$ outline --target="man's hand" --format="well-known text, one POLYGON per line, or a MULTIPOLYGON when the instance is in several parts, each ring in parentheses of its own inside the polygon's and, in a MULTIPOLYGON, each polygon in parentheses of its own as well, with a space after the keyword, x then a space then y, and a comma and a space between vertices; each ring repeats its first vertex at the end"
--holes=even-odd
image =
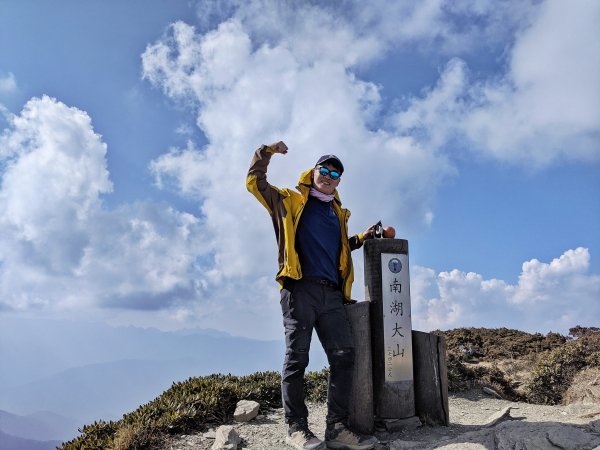
POLYGON ((288 148, 286 144, 282 141, 279 141, 268 146, 276 153, 286 154, 288 152, 288 148))
POLYGON ((377 224, 373 224, 375 225, 370 226, 367 230, 363 232, 363 237, 366 241, 366 239, 370 239, 374 237, 374 233, 377 226, 377 224))

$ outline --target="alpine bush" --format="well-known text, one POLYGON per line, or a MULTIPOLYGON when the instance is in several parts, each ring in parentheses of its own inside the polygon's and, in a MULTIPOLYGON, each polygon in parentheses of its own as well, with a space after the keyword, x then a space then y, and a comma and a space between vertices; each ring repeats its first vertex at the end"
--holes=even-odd
POLYGON ((454 330, 442 331, 437 330, 432 333, 446 337, 445 338, 449 354, 453 354, 462 360, 468 361, 474 359, 485 361, 493 361, 499 358, 518 358, 534 353, 538 353, 562 346, 568 340, 565 336, 551 332, 545 336, 539 333, 533 334, 517 330, 504 328, 491 329, 487 328, 459 328, 454 330))
POLYGON ((526 395, 529 402, 545 404, 559 404, 562 400, 563 395, 566 391, 576 373, 586 367, 600 367, 600 333, 592 333, 568 342, 564 345, 541 355, 536 366, 533 368, 531 377, 526 386, 526 395))
POLYGON ((490 367, 481 366, 469 367, 455 355, 449 354, 447 364, 448 372, 448 388, 449 392, 458 392, 468 390, 476 387, 487 386, 494 388, 503 398, 515 401, 522 400, 522 396, 515 390, 515 386, 495 364, 490 367))

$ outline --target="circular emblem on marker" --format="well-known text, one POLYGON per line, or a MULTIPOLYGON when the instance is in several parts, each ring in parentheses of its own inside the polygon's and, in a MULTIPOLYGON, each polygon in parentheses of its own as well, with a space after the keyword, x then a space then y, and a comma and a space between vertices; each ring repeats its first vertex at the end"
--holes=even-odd
POLYGON ((393 258, 389 261, 388 266, 390 271, 394 273, 399 273, 402 269, 402 265, 401 261, 397 258, 393 258))

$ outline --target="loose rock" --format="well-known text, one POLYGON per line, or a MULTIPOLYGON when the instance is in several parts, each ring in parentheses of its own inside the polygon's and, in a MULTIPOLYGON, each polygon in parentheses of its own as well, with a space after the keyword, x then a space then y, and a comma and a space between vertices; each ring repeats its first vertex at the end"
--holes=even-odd
POLYGON ((210 449, 214 450, 236 450, 241 439, 234 427, 229 425, 221 426, 216 430, 216 434, 215 441, 210 449))
POLYGON ((512 406, 508 406, 495 413, 489 417, 487 423, 484 425, 487 427, 492 427, 501 422, 508 419, 511 419, 510 412, 513 408, 512 406))
POLYGON ((215 439, 216 437, 216 431, 213 429, 211 429, 203 434, 203 437, 206 439, 215 439))
POLYGON ((234 413, 234 420, 238 422, 246 422, 251 420, 257 416, 260 408, 260 404, 255 401, 242 400, 237 403, 235 412, 234 413))
POLYGON ((499 399, 502 399, 502 396, 495 390, 489 387, 485 386, 482 389, 482 390, 485 394, 493 396, 499 399))

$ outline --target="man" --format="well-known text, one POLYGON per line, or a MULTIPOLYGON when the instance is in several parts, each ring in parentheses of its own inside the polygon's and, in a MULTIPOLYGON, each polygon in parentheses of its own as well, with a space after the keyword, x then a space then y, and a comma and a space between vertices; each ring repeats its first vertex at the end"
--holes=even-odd
POLYGON ((347 222, 351 212, 342 208, 337 191, 344 168, 342 162, 334 155, 323 155, 314 167, 302 173, 297 187, 298 191, 274 187, 267 182, 267 167, 273 154, 287 154, 288 148, 283 141, 256 149, 247 177, 247 188, 270 213, 279 247, 279 270, 276 277, 281 286, 281 302, 286 342, 286 353, 282 376, 282 398, 288 429, 286 443, 298 449, 339 448, 355 450, 371 449, 377 441, 374 437, 359 435, 348 428, 348 401, 351 388, 354 354, 350 327, 343 303, 349 303, 353 276, 353 270, 350 251, 361 247, 364 239, 371 236, 373 227, 349 238, 347 222), (309 351, 313 327, 326 352, 330 366, 327 404, 328 408, 325 442, 317 438, 308 427, 308 411, 304 402, 304 373, 309 361, 309 351))

